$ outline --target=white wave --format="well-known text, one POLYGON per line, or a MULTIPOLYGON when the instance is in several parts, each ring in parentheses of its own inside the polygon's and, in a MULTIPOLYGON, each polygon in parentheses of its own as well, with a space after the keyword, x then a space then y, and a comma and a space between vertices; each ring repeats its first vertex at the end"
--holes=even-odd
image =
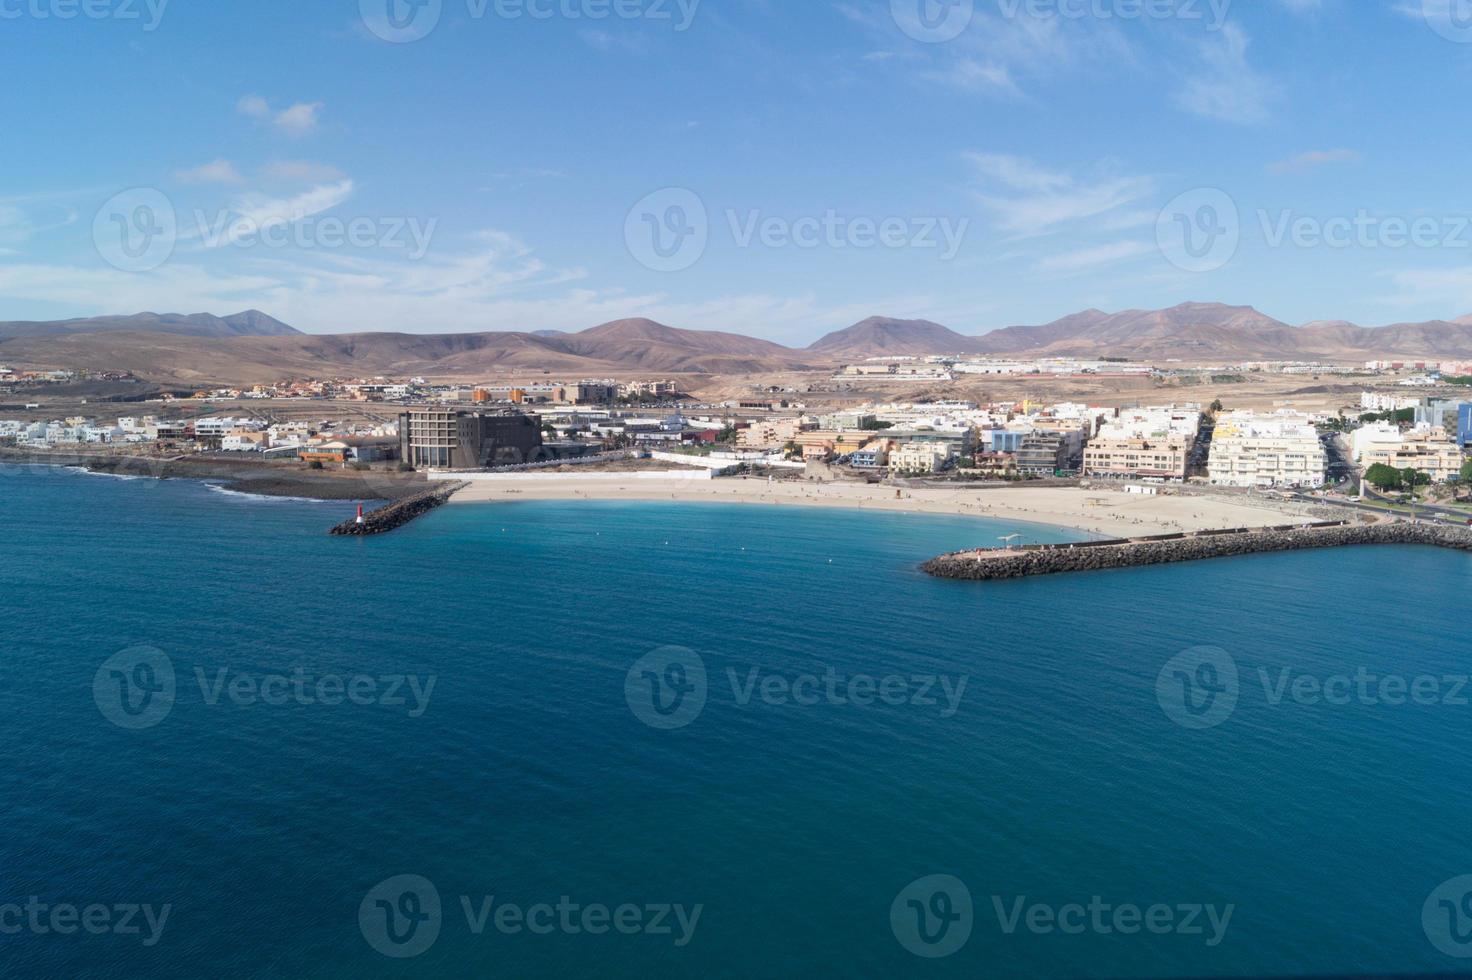
POLYGON ((258 502, 297 502, 348 505, 356 506, 356 502, 339 500, 323 500, 316 498, 258 494, 232 489, 215 483, 205 482, 205 486, 209 491, 230 497, 241 498, 258 502))

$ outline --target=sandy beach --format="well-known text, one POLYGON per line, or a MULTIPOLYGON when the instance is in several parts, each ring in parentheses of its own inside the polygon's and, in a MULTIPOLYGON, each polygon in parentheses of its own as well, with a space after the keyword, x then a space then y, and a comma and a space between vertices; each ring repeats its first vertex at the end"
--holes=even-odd
POLYGON ((604 500, 681 501, 778 506, 822 506, 881 511, 960 515, 1066 527, 1108 536, 1125 536, 1232 527, 1258 527, 1284 524, 1306 516, 1302 506, 1279 507, 1260 500, 1244 501, 1212 496, 1137 496, 1109 489, 1007 487, 995 489, 905 489, 898 492, 895 487, 848 483, 803 483, 734 478, 684 482, 634 481, 611 476, 608 480, 560 482, 555 479, 476 483, 454 495, 451 504, 548 500, 604 500))

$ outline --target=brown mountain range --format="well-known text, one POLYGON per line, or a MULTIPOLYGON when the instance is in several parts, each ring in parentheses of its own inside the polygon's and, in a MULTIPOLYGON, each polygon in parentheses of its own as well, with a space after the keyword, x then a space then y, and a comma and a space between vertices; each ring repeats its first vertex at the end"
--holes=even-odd
POLYGON ((1472 359, 1472 318, 1367 328, 1343 321, 1317 321, 1297 328, 1247 307, 1192 303, 1164 310, 1084 311, 1044 325, 1010 327, 972 338, 930 321, 875 317, 826 336, 803 350, 737 334, 675 329, 646 319, 620 320, 580 332, 428 334, 367 333, 306 335, 255 311, 226 318, 150 314, 48 323, 0 323, 0 361, 18 367, 65 367, 132 372, 147 379, 171 383, 262 382, 291 377, 346 375, 414 375, 473 378, 505 369, 588 375, 640 373, 744 374, 819 368, 872 356, 970 355, 1104 357, 1197 363, 1250 360, 1361 360, 1384 357, 1472 359))

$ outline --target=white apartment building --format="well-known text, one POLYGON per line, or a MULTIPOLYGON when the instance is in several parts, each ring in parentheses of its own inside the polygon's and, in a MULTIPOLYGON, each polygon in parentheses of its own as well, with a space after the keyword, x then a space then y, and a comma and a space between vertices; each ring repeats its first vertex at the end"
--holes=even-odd
POLYGON ((1446 430, 1439 426, 1419 426, 1404 433, 1394 424, 1379 423, 1362 427, 1352 435, 1352 449, 1355 463, 1365 469, 1379 464, 1402 470, 1410 469, 1430 474, 1433 481, 1445 482, 1458 476, 1464 459, 1461 448, 1446 430))
POLYGON ((889 468, 892 473, 911 473, 926 474, 940 471, 954 456, 954 448, 946 443, 916 442, 903 445, 889 454, 889 468))
POLYGON ((1085 447, 1083 470, 1085 476, 1099 478, 1131 478, 1144 477, 1185 480, 1191 452, 1199 436, 1203 415, 1197 409, 1148 408, 1125 411, 1116 419, 1104 423, 1095 438, 1085 447))
POLYGON ((1419 407, 1422 401, 1421 397, 1368 392, 1364 392, 1361 396, 1361 407, 1368 412, 1377 412, 1398 411, 1411 408, 1419 407))
POLYGON ((1272 414, 1234 412, 1223 415, 1218 421, 1209 458, 1209 479, 1213 485, 1237 487, 1287 487, 1318 488, 1326 483, 1327 456, 1317 430, 1307 415, 1288 411, 1272 414))

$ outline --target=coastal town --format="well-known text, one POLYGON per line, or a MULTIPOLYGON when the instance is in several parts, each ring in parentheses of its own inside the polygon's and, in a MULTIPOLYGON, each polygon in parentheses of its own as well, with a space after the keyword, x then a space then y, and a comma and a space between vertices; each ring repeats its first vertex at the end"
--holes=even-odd
MULTIPOLYGON (((1460 498, 1472 482, 1472 364, 1386 361, 1341 366, 1267 362, 1190 368, 1061 359, 1021 360, 887 357, 846 366, 834 378, 896 379, 938 370, 1005 383, 1043 379, 1150 378, 1161 395, 1201 397, 1105 404, 1081 400, 884 398, 884 394, 757 388, 717 403, 688 393, 689 378, 529 379, 477 384, 394 378, 289 380, 274 384, 168 393, 129 404, 129 414, 102 414, 83 401, 64 417, 49 417, 38 400, 22 405, 24 417, 0 418, 0 451, 13 456, 70 454, 80 461, 150 459, 337 474, 393 474, 404 482, 384 496, 401 497, 425 479, 468 479, 463 499, 666 494, 851 505, 1023 516, 1107 533, 1128 524, 1164 531, 1250 516, 1220 509, 1316 502, 1399 515, 1413 512, 1465 523, 1472 513, 1460 498), (1314 408, 1290 399, 1243 398, 1250 408, 1227 402, 1258 378, 1301 377, 1300 371, 1337 380, 1314 408), (1191 493, 1189 520, 1169 500, 1191 493), (1061 515, 1045 505, 1075 491, 1061 515), (1082 485, 1096 494, 1085 502, 1075 494, 1082 485)), ((24 375, 0 367, 1 394, 41 394, 76 380, 66 372, 24 375)))

